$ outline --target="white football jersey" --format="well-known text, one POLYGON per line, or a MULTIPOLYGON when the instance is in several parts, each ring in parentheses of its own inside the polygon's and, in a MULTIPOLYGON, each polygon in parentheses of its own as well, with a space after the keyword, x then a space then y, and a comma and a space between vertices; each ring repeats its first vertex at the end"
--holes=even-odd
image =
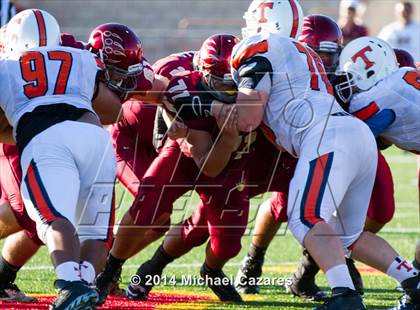
POLYGON ((4 58, 0 58, 0 108, 3 109, 10 124, 15 130, 20 119, 25 113, 30 112, 39 106, 63 103, 93 111, 91 102, 95 87, 97 73, 99 68, 94 55, 88 51, 66 47, 44 48, 30 49, 21 55, 9 55, 4 58))
POLYGON ((269 99, 265 111, 263 129, 267 126, 270 130, 270 134, 275 136, 276 143, 295 156, 299 156, 300 145, 302 136, 306 129, 310 128, 330 115, 335 113, 344 112, 332 95, 332 87, 327 78, 321 59, 313 50, 293 39, 276 34, 264 32, 245 39, 235 47, 232 57, 232 75, 239 88, 248 88, 263 91, 269 94, 269 99))
POLYGON ((380 136, 391 142, 400 148, 409 151, 420 152, 420 71, 412 68, 405 67, 400 69, 384 79, 367 91, 355 94, 352 99, 348 110, 363 120, 366 120, 380 111, 386 109, 392 110, 395 114, 395 120, 380 136))

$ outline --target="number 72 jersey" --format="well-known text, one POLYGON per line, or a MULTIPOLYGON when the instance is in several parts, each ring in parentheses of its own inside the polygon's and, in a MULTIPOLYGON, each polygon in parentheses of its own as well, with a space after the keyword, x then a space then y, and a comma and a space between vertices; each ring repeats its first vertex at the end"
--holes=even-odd
POLYGON ((420 152, 420 71, 412 68, 405 67, 398 70, 384 79, 367 91, 355 94, 352 99, 349 106, 349 111, 360 119, 366 121, 386 109, 393 111, 395 118, 393 122, 379 135, 402 149, 409 151, 420 152))
POLYGON ((100 64, 91 52, 67 47, 44 48, 31 49, 19 55, 10 55, 9 57, 0 59, 0 106, 4 111, 10 124, 15 130, 20 118, 26 113, 32 111, 38 106, 64 103, 88 110, 93 111, 91 101, 95 90, 96 78, 100 64))

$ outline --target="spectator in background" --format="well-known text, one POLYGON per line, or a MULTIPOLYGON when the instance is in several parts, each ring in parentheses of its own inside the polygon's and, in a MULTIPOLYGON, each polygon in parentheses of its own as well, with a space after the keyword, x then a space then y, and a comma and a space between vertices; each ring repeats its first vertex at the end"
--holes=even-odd
POLYGON ((13 16, 16 15, 16 10, 15 6, 16 4, 16 0, 0 0, 0 27, 6 25, 13 16))
POLYGON ((396 4, 395 9, 397 20, 383 28, 378 36, 389 43, 394 48, 404 49, 411 53, 416 61, 420 61, 420 26, 419 22, 413 20, 414 7, 412 3, 408 1, 401 1, 396 4))
POLYGON ((361 37, 368 35, 368 30, 362 23, 358 17, 359 10, 361 5, 360 1, 356 0, 342 0, 340 4, 339 20, 338 23, 342 30, 343 34, 343 41, 344 45, 345 45, 352 40, 361 37))

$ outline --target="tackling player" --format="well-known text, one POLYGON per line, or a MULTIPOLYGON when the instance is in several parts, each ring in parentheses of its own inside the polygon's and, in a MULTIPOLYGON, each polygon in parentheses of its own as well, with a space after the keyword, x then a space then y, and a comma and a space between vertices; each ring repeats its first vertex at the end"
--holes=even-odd
MULTIPOLYGON (((277 143, 300 159, 290 188, 288 210, 289 226, 293 234, 306 248, 325 273, 333 292, 331 299, 317 309, 365 309, 361 298, 355 291, 345 263, 344 250, 353 257, 384 272, 398 280, 412 298, 419 299, 420 292, 416 287, 420 280, 420 275, 408 262, 403 259, 382 239, 371 233, 362 232, 366 213, 376 170, 376 154, 375 143, 368 127, 345 114, 329 93, 328 81, 322 78, 322 67, 318 66, 316 54, 307 48, 302 48, 296 41, 274 34, 264 33, 250 38, 240 43, 233 55, 232 69, 239 88, 237 103, 239 118, 239 129, 244 130, 251 130, 263 120, 274 131, 277 143), (299 78, 287 68, 292 64, 297 73, 303 72, 305 64, 320 74, 318 75, 308 74, 299 78), (284 59, 276 58, 272 55, 285 55, 284 59), (250 100, 254 100, 255 104, 245 105, 250 100), (307 115, 309 106, 313 112, 307 115), (286 120, 294 120, 292 126, 286 120), (259 65, 250 70, 255 62, 259 65), (292 203, 298 199, 297 206, 292 203), (357 134, 357 140, 351 137, 357 134), (344 163, 353 162, 351 166, 344 163), (332 214, 337 211, 337 217, 332 214)), ((218 113, 217 105, 211 113, 218 113)), ((387 50, 387 54, 394 52, 387 50)))
MULTIPOLYGON (((167 227, 172 205, 176 199, 191 189, 198 191, 204 201, 190 223, 186 221, 184 230, 188 236, 185 245, 176 249, 188 251, 193 247, 206 241, 211 231, 211 244, 208 248, 206 262, 212 266, 203 270, 209 276, 225 277, 221 269, 225 261, 236 254, 240 247, 241 231, 246 224, 231 228, 231 237, 223 240, 217 230, 224 231, 217 221, 229 221, 232 217, 238 221, 246 220, 247 211, 242 212, 240 217, 233 211, 221 217, 216 215, 224 209, 235 209, 246 210, 247 199, 244 199, 245 191, 232 190, 230 199, 226 200, 227 192, 232 187, 236 187, 241 180, 242 174, 238 175, 241 170, 232 168, 244 162, 239 155, 237 160, 229 160, 234 149, 231 149, 231 139, 236 140, 235 135, 230 139, 224 130, 214 148, 210 153, 208 148, 213 144, 210 139, 214 133, 215 122, 197 120, 191 127, 188 136, 193 147, 183 150, 185 154, 179 155, 179 147, 176 141, 167 141, 156 159, 145 174, 141 185, 138 199, 126 217, 136 224, 136 230, 142 229, 146 231, 157 225, 167 227), (207 229, 207 224, 194 228, 195 220, 208 222, 214 224, 207 229), (165 179, 161 173, 168 170, 169 174, 165 179), (229 161, 230 168, 223 168, 229 161), (215 272, 210 272, 208 268, 214 268, 215 272), (214 180, 203 175, 215 177, 214 180)), ((197 58, 200 71, 177 75, 169 82, 166 109, 175 118, 176 108, 188 103, 194 98, 203 102, 216 98, 223 100, 233 97, 227 93, 231 84, 227 78, 231 50, 237 39, 227 35, 217 35, 206 40, 197 58)), ((140 244, 143 240, 129 232, 129 228, 121 225, 105 271, 97 278, 97 285, 101 288, 104 279, 112 280, 119 277, 114 270, 120 270, 124 260, 136 253, 136 248, 146 246, 140 244), (120 258, 116 258, 117 250, 120 258), (111 278, 111 274, 117 275, 111 278)), ((168 263, 184 253, 173 253, 162 245, 152 259, 138 269, 140 276, 144 273, 159 275, 168 263)), ((223 284, 216 287, 211 287, 222 300, 241 301, 240 297, 232 286, 223 284)), ((143 283, 137 285, 131 284, 127 292, 129 299, 145 299, 151 288, 143 283)), ((169 235, 180 236, 181 228, 177 226, 177 233, 169 235)), ((104 284, 105 292, 109 286, 104 284)))
POLYGON ((113 182, 115 174, 115 158, 110 149, 109 135, 101 128, 97 114, 93 111, 92 104, 101 111, 121 106, 119 100, 97 79, 99 62, 88 52, 59 46, 60 38, 59 26, 54 17, 42 10, 26 10, 15 16, 7 26, 7 57, 0 61, 0 74, 15 75, 14 79, 0 77, 0 105, 12 127, 21 156, 21 164, 23 173, 22 194, 28 214, 37 224, 38 237, 48 245, 58 279, 54 284, 60 291, 51 309, 65 309, 93 306, 97 299, 97 293, 82 281, 92 282, 96 270, 101 269, 101 259, 106 252, 106 243, 110 236, 112 213, 113 182), (98 211, 104 216, 99 222, 92 222, 98 211), (75 215, 85 207, 92 212, 81 212, 82 216, 75 215), (73 139, 78 131, 85 139, 73 139), (59 187, 66 183, 65 194, 59 187), (94 186, 102 181, 105 186, 94 186), (85 83, 79 84, 82 75, 85 83))
MULTIPOLYGON (((396 56, 394 52, 387 43, 377 38, 369 37, 364 37, 353 41, 344 49, 340 59, 340 72, 346 75, 347 80, 336 86, 338 92, 344 101, 349 102, 349 110, 356 116, 367 123, 378 140, 378 144, 387 147, 392 144, 402 149, 419 154, 420 150, 420 108, 419 104, 420 78, 420 72, 415 68, 406 67, 398 68, 396 56)), ((412 289, 408 284, 403 282, 402 287, 406 293, 397 309, 415 309, 416 305, 420 304, 420 293, 412 289)), ((404 62, 412 67, 412 63, 409 58, 400 56, 400 64, 404 62)), ((416 258, 414 264, 418 267, 416 258)))
MULTIPOLYGON (((153 149, 160 150, 161 156, 177 158, 180 154, 180 150, 177 144, 169 141, 168 145, 162 146, 167 129, 164 119, 168 119, 166 112, 159 107, 156 116, 150 117, 156 107, 148 104, 134 105, 129 102, 130 110, 123 112, 122 121, 111 128, 118 161, 118 168, 117 175, 126 188, 136 197, 140 194, 144 195, 142 187, 139 187, 140 181, 146 173, 146 181, 149 174, 159 173, 159 179, 166 180, 171 178, 172 173, 175 169, 176 162, 169 163, 167 160, 164 168, 158 165, 155 170, 148 161, 159 154, 153 149), (145 110, 149 114, 147 119, 141 117, 145 110), (149 143, 152 138, 153 131, 153 143, 149 143), (167 175, 163 175, 164 171, 167 175)), ((145 207, 150 205, 139 196, 124 216, 117 234, 117 240, 109 255, 105 269, 100 275, 96 282, 101 294, 102 302, 109 293, 121 294, 116 290, 122 266, 127 258, 141 250, 164 235, 169 228, 169 223, 165 210, 171 210, 175 198, 170 195, 165 195, 151 207, 145 207), (161 215, 165 220, 158 220, 159 225, 154 225, 151 230, 147 224, 158 204, 161 215), (135 217, 136 221, 132 218, 131 214, 136 214, 140 212, 144 215, 140 217, 135 217), (129 232, 124 230, 130 227, 129 232), (124 237, 119 238, 119 234, 124 237)), ((157 61, 153 66, 155 80, 159 80, 167 86, 169 82, 177 73, 194 70, 193 61, 196 52, 186 52, 174 54, 157 61)))

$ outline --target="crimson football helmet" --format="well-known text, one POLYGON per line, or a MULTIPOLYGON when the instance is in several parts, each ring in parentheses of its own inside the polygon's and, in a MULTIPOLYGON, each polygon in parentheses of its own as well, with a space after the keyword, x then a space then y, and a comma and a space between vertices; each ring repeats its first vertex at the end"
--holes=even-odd
POLYGON ((124 94, 137 88, 137 78, 143 71, 143 61, 142 63, 143 51, 141 41, 133 31, 127 26, 117 23, 107 23, 99 26, 92 31, 88 43, 88 49, 97 55, 104 63, 107 69, 106 76, 106 82, 110 88, 124 94))
POLYGON ((341 29, 334 20, 327 16, 316 14, 310 15, 304 18, 302 33, 299 37, 299 41, 305 44, 317 52, 322 60, 327 73, 331 72, 335 72, 336 67, 338 66, 339 58, 342 49, 343 37, 341 29))
POLYGON ((233 47, 239 42, 238 38, 232 35, 220 34, 212 36, 205 40, 202 46, 196 55, 194 61, 196 68, 204 74, 203 86, 208 90, 218 99, 224 102, 234 102, 236 95, 236 85, 232 78, 230 71, 231 68, 230 63, 233 47))
POLYGON ((399 67, 409 67, 416 68, 416 64, 412 55, 407 51, 403 49, 400 49, 394 48, 394 50, 397 60, 399 67))

